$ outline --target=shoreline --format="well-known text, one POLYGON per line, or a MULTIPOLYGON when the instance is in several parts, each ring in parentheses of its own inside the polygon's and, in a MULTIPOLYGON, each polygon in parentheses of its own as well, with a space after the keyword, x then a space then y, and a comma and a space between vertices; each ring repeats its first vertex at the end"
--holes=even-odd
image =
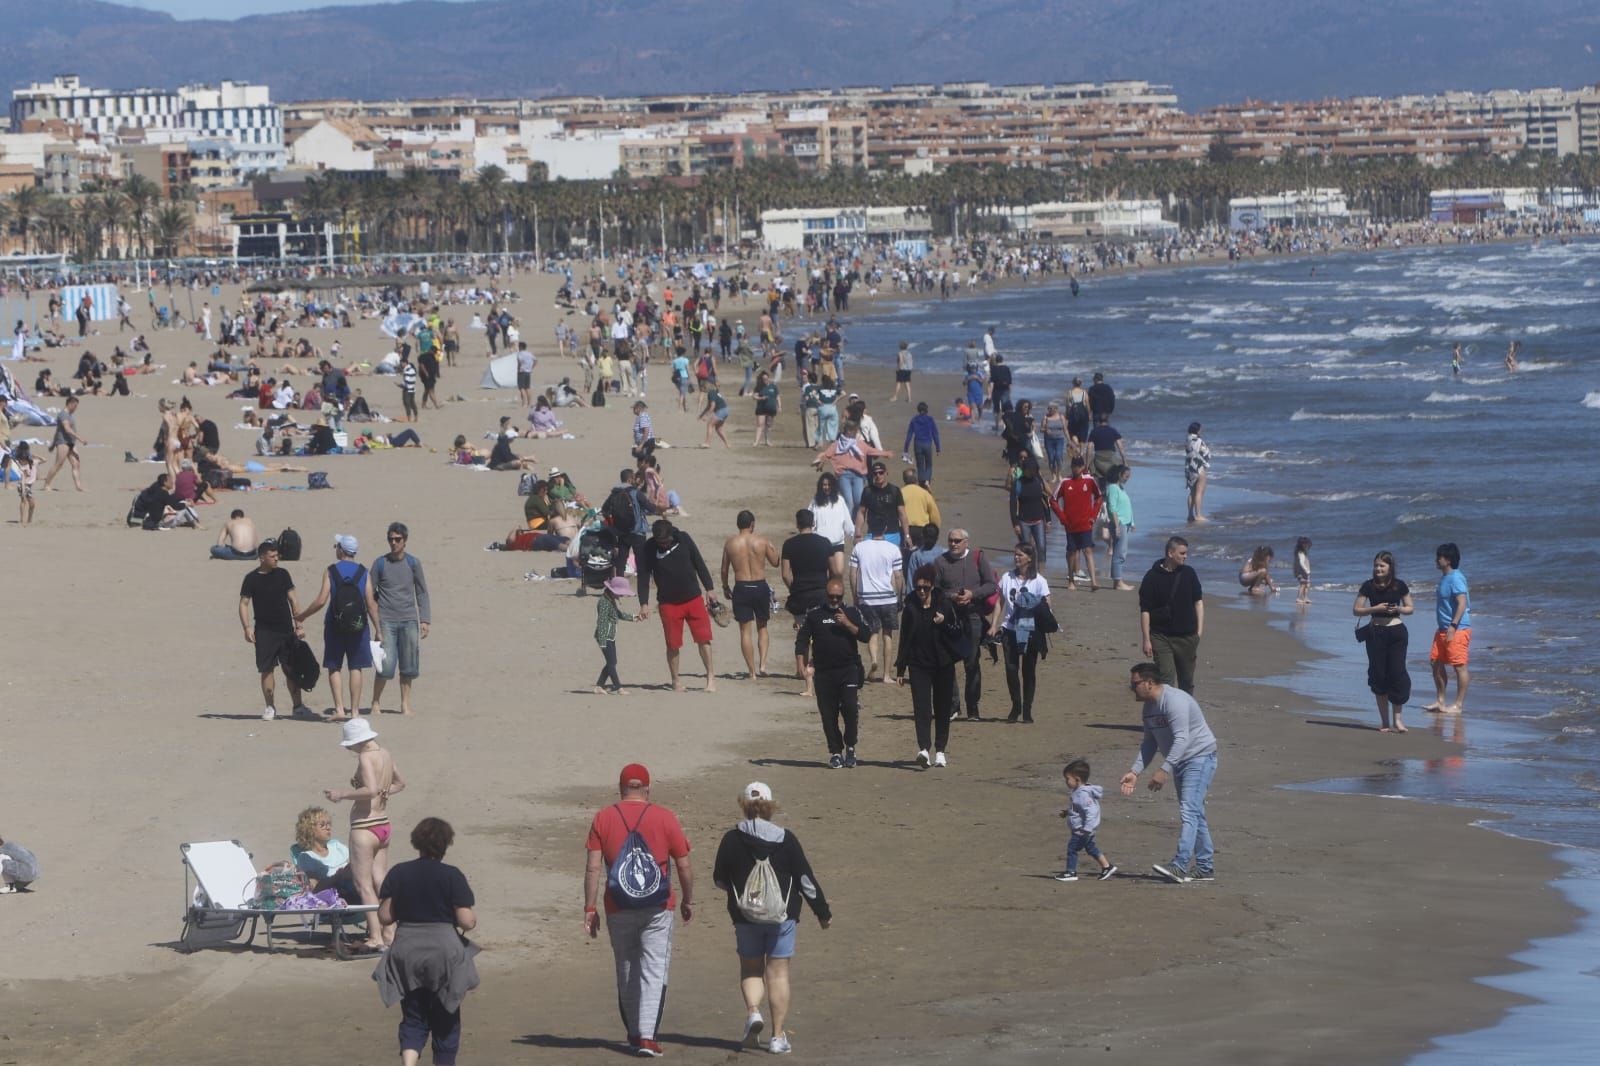
MULTIPOLYGON (((723 1061, 738 1031, 730 936, 705 866, 717 834, 732 822, 732 792, 752 776, 772 781, 843 920, 827 935, 803 921, 793 1026, 799 1049, 838 1061, 885 1061, 958 1048, 1018 1061, 1058 1061, 1066 1047, 1225 1047, 1238 1061, 1321 1061, 1317 1039, 1351 1042, 1347 1014, 1358 1008, 1371 1027, 1358 1037, 1375 1058, 1399 1057, 1474 1010, 1503 1010, 1517 998, 1469 979, 1510 969, 1507 959, 1557 915, 1525 908, 1527 880, 1555 864, 1547 846, 1498 835, 1485 845, 1450 807, 1383 807, 1378 827, 1345 824, 1380 801, 1281 788, 1310 764, 1343 771, 1374 760, 1370 731, 1322 728, 1314 738, 1278 708, 1304 701, 1261 683, 1210 680, 1251 662, 1299 663, 1307 649, 1253 619, 1206 638, 1200 695, 1229 756, 1214 791, 1227 880, 1216 886, 1159 886, 1133 877, 1170 845, 1177 818, 1169 800, 1108 798, 1104 845, 1131 876, 1108 884, 1057 885, 1044 875, 1059 859, 1059 763, 1066 754, 1088 754, 1105 784, 1137 743, 1137 707, 1126 697, 1130 595, 1065 593, 1073 614, 1040 679, 1068 705, 1043 711, 1037 734, 991 722, 954 725, 950 777, 873 764, 843 776, 823 770, 814 707, 787 694, 798 684, 725 682, 717 700, 646 693, 624 701, 585 701, 567 666, 546 686, 582 717, 575 726, 555 707, 528 707, 525 677, 475 677, 467 688, 474 705, 443 711, 442 667, 419 683, 419 720, 381 722, 409 769, 443 740, 474 781, 426 780, 397 817, 407 822, 431 802, 462 826, 461 859, 485 905, 484 987, 467 1001, 467 1050, 489 1061, 525 1056, 530 1046, 594 1060, 616 1038, 608 951, 578 938, 573 901, 584 824, 622 756, 603 741, 626 730, 635 746, 664 745, 671 753, 647 758, 696 846, 701 908, 693 926, 680 930, 666 1043, 684 1061, 723 1061), (1515 875, 1461 885, 1463 854, 1515 860, 1515 875), (1204 932, 1151 910, 1171 903, 1125 893, 1189 892, 1204 932), (1399 944, 1393 978, 1358 989, 1342 975, 1376 969, 1367 953, 1399 944), (1382 870, 1397 912, 1370 917, 1373 887, 1344 864, 1382 870), (1152 1020, 1143 1004, 1196 998, 1193 1013, 1152 1020), (1439 863, 1437 874, 1385 866, 1393 850, 1439 863), (1308 1002, 1279 1000, 1295 980, 1317 988, 1308 1002), (680 735, 698 727, 714 738, 729 715, 741 716, 725 740, 680 735), (1429 1021, 1410 1018, 1417 1002, 1393 1003, 1396 991, 1422 998, 1429 1021), (1316 929, 1326 915, 1344 938, 1316 929), (1478 927, 1485 913, 1513 916, 1478 927)), ((8 981, 24 1028, 10 1033, 18 1054, 43 1035, 52 1053, 99 1063, 155 1056, 171 1062, 260 1061, 277 1017, 299 1015, 313 996, 343 1005, 349 1024, 327 1035, 329 1051, 358 1062, 389 1060, 395 1016, 378 1008, 362 967, 217 952, 169 960, 146 980, 8 981), (89 1017, 63 1023, 53 1015, 71 1002, 94 1005, 89 1017), (202 1041, 169 1036, 162 1025, 208 1033, 202 1041)), ((509 523, 504 478, 427 475, 418 455, 380 458, 376 505, 418 475, 442 481, 438 510, 464 519, 422 557, 478 591, 453 622, 502 611, 525 633, 575 653, 582 676, 591 668, 587 636, 527 628, 522 564, 476 550, 509 523)), ((781 539, 795 494, 807 484, 790 412, 779 426, 785 447, 731 453, 757 466, 756 487, 700 462, 689 439, 661 457, 670 483, 701 487, 685 523, 710 557, 730 520, 727 493, 753 495, 764 532, 781 539)), ((993 436, 979 434, 938 464, 947 525, 993 517, 993 436)), ((863 695, 863 757, 871 764, 906 761, 911 734, 905 694, 882 685, 863 695)), ((593 496, 627 426, 625 413, 588 414, 580 449, 607 441, 578 480, 593 496)), ((624 631, 624 678, 662 675, 657 633, 624 631)), ((853 361, 850 387, 885 396, 888 371, 853 361)), ((453 405, 424 434, 500 411, 503 391, 479 413, 453 405)), ((242 771, 241 788, 270 788, 282 765, 242 771)), ((1002 706, 1003 675, 985 669, 986 714, 1002 706)), ((726 630, 717 635, 718 673, 740 668, 726 630)), ((155 882, 177 871, 162 843, 148 866, 155 882)), ((431 659, 474 652, 444 631, 431 659)), ((1449 757, 1449 744, 1416 732, 1422 757, 1449 757)), ((572 470, 556 441, 521 443, 572 470)), ((112 529, 94 543, 171 541, 112 529)), ((312 761, 324 777, 346 765, 317 748, 312 761)), ((773 665, 785 662, 785 623, 773 626, 773 665)), ((657 423, 701 428, 668 412, 657 387, 657 423)), ((872 404, 887 441, 899 431, 884 405, 872 404)), ((748 442, 748 409, 738 406, 734 439, 748 442)), ((249 695, 229 660, 227 692, 249 695)), ((1145 526, 1134 548, 1146 555, 1156 536, 1145 526)), ((250 496, 251 513, 288 498, 250 496)), ((306 542, 316 561, 326 518, 306 542)), ((246 842, 271 855, 259 829, 246 842)), ((202 538, 180 541, 186 560, 202 538)), ((1002 550, 1010 536, 979 536, 1002 550)), ((118 479, 98 463, 101 486, 118 479)))

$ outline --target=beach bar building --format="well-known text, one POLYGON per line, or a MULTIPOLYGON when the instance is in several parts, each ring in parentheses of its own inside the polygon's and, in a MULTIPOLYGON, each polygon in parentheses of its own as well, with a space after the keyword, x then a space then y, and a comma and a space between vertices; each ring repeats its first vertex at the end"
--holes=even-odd
POLYGON ((1229 202, 1231 231, 1237 232, 1288 227, 1299 229, 1343 224, 1350 221, 1351 215, 1343 192, 1337 188, 1298 190, 1276 195, 1231 198, 1229 202))
POLYGON ((1177 223, 1163 219, 1160 201, 1154 200, 1114 200, 1081 202, 1052 202, 995 209, 993 213, 1004 219, 1011 230, 1043 238, 1064 239, 1135 238, 1172 236, 1179 230, 1177 223))
POLYGON ((893 243, 931 239, 932 234, 931 217, 925 208, 888 206, 882 207, 807 208, 763 211, 761 215, 762 239, 769 249, 784 250, 844 246, 872 242, 893 243))
POLYGON ((1530 188, 1475 188, 1437 190, 1430 193, 1430 217, 1435 222, 1474 224, 1493 218, 1536 212, 1540 204, 1538 191, 1530 188))

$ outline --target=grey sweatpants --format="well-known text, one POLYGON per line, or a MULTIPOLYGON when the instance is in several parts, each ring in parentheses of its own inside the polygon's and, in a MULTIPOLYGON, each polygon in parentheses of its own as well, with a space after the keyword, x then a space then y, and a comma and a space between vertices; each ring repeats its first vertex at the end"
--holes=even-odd
POLYGON ((654 1040, 666 997, 674 916, 671 910, 639 909, 621 910, 607 915, 606 922, 616 964, 619 1009, 629 1037, 654 1040))

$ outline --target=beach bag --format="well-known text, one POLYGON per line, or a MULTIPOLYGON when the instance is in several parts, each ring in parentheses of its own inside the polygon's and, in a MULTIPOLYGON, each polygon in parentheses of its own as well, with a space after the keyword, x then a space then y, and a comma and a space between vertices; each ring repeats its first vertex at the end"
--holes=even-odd
POLYGON ((298 561, 301 557, 302 543, 300 535, 291 528, 285 528, 278 537, 279 553, 280 560, 286 562, 298 561))
POLYGON ((613 903, 623 909, 659 908, 671 896, 670 880, 664 873, 638 828, 651 805, 647 803, 633 827, 628 827, 620 804, 615 807, 628 833, 607 873, 607 892, 613 903))
POLYGON ((298 640, 283 653, 282 662, 287 677, 303 692, 308 692, 314 689, 320 677, 320 666, 316 653, 305 640, 298 640))
POLYGON ((537 480, 537 475, 532 472, 525 472, 520 475, 516 494, 520 497, 527 497, 531 495, 533 487, 537 480))
POLYGON ((597 408, 601 408, 606 405, 604 384, 601 384, 596 386, 591 396, 591 407, 597 408))
POLYGON ((326 472, 310 472, 308 475, 308 489, 313 490, 332 489, 326 472))
POLYGON ((365 630, 367 622, 367 607, 365 598, 360 588, 360 581, 366 570, 358 565, 352 578, 344 578, 336 565, 328 567, 333 587, 330 614, 334 630, 339 633, 358 634, 365 630))
POLYGON ((749 922, 768 925, 777 924, 787 920, 789 898, 783 889, 769 857, 758 857, 743 886, 735 894, 735 902, 742 916, 749 922))
POLYGON ((306 888, 304 876, 296 867, 284 860, 273 864, 254 878, 252 894, 247 905, 250 909, 265 910, 280 910, 291 899, 303 894, 306 888))

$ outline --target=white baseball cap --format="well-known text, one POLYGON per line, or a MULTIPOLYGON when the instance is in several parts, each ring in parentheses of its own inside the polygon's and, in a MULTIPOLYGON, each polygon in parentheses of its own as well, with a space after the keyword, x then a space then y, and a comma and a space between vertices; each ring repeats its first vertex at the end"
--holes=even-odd
POLYGON ((336 546, 350 556, 354 556, 358 554, 359 547, 357 538, 355 536, 346 534, 338 534, 334 539, 336 546))
POLYGON ((755 781, 746 786, 743 792, 745 798, 768 801, 774 799, 771 787, 763 782, 755 781))

